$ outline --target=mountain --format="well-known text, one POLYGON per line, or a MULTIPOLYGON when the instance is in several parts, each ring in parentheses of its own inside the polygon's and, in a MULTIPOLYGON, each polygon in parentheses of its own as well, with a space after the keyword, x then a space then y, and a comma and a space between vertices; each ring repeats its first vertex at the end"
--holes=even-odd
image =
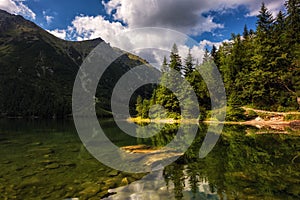
MULTIPOLYGON (((62 40, 50 34, 32 22, 26 20, 21 16, 12 15, 4 11, 0 10, 0 114, 3 116, 10 116, 14 117, 19 116, 54 117, 64 117, 71 114, 71 101, 73 84, 78 70, 84 59, 90 52, 94 48, 103 40, 99 38, 94 40, 77 42, 62 40)), ((146 61, 136 56, 126 53, 112 64, 101 82, 102 88, 97 89, 97 95, 101 95, 101 101, 96 106, 97 114, 101 116, 105 116, 109 114, 110 106, 110 94, 114 85, 123 74, 133 67, 139 65, 146 64, 146 61)), ((116 52, 121 50, 114 49, 116 52)))

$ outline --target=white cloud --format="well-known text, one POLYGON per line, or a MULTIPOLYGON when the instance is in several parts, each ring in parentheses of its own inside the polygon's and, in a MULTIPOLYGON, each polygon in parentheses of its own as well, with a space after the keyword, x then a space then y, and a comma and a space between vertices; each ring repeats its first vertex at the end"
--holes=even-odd
POLYGON ((211 18, 207 17, 206 18, 201 14, 212 10, 222 12, 226 11, 229 8, 236 8, 241 5, 246 6, 249 10, 248 16, 254 16, 258 14, 262 2, 265 2, 266 5, 274 15, 283 7, 285 0, 231 0, 159 0, 111 0, 106 3, 103 0, 102 3, 106 9, 107 13, 112 14, 115 19, 123 21, 132 27, 158 27, 171 28, 188 34, 192 33, 195 34, 199 34, 204 31, 210 31, 216 28, 222 27, 222 25, 214 23, 211 18))
POLYGON ((36 15, 32 10, 25 5, 23 4, 23 0, 0 0, 0 9, 4 10, 12 14, 16 14, 23 15, 23 16, 28 17, 32 19, 35 19, 36 15))
POLYGON ((191 49, 191 53, 195 59, 195 61, 198 60, 200 64, 201 63, 205 52, 206 47, 212 47, 213 45, 217 47, 218 48, 225 42, 230 42, 229 40, 225 40, 220 42, 213 42, 206 40, 201 40, 199 44, 194 46, 191 48, 185 45, 181 45, 178 47, 179 51, 179 53, 181 56, 181 57, 185 58, 188 53, 189 49, 191 49))
POLYGON ((159 68, 162 62, 164 56, 169 57, 170 53, 170 50, 174 43, 178 44, 179 53, 183 59, 185 58, 188 52, 189 48, 191 48, 191 52, 195 58, 201 62, 204 54, 205 47, 214 45, 218 47, 222 42, 215 43, 210 41, 205 40, 198 43, 182 33, 173 30, 160 28, 145 28, 131 29, 127 27, 120 27, 120 25, 114 25, 106 20, 104 23, 102 17, 97 20, 92 17, 87 17, 81 16, 74 20, 72 29, 70 26, 71 33, 75 31, 75 36, 78 41, 100 37, 111 44, 111 45, 140 56, 159 68), (103 22, 106 26, 107 27, 103 28, 102 27, 103 22))
POLYGON ((52 16, 51 16, 46 15, 45 17, 47 24, 49 24, 53 22, 51 21, 55 18, 52 16))
POLYGON ((53 16, 47 15, 47 12, 45 11, 43 11, 43 15, 47 23, 47 24, 51 24, 54 18, 53 16))
POLYGON ((250 12, 247 16, 257 16, 259 13, 261 5, 262 2, 264 2, 269 11, 272 13, 273 17, 276 17, 279 11, 283 9, 283 6, 285 2, 284 0, 265 0, 260 2, 256 4, 252 3, 249 2, 250 12))
POLYGON ((47 30, 48 32, 57 37, 62 39, 66 39, 67 35, 67 31, 66 30, 62 30, 57 29, 53 30, 47 30))
POLYGON ((228 42, 226 43, 230 42, 230 41, 226 39, 227 40, 224 40, 220 42, 212 42, 207 40, 203 40, 199 43, 200 45, 203 49, 207 46, 208 46, 212 47, 213 45, 217 47, 218 49, 224 42, 228 42))
MULTIPOLYGON (((164 55, 168 56, 171 48, 174 42, 178 43, 179 52, 182 57, 186 56, 189 48, 186 44, 186 40, 181 37, 178 38, 171 30, 176 30, 185 34, 194 35, 199 35, 204 32, 212 32, 214 29, 223 28, 222 24, 215 23, 212 16, 203 16, 204 12, 213 11, 223 12, 229 9, 234 9, 241 5, 247 6, 249 12, 248 16, 256 15, 261 7, 262 0, 252 1, 254 0, 245 0, 243 1, 237 0, 167 0, 160 1, 154 0, 111 0, 106 3, 102 2, 106 9, 107 13, 112 15, 114 19, 119 21, 112 22, 108 21, 102 16, 86 16, 82 15, 78 16, 72 21, 72 25, 66 30, 54 30, 50 32, 55 35, 61 38, 74 38, 79 41, 101 37, 104 40, 112 45, 127 51, 137 54, 151 62, 156 62, 161 63, 164 55), (160 27, 165 28, 163 31, 152 29, 148 29, 143 27, 160 27), (167 28, 172 29, 166 32, 167 28)), ((201 62, 204 54, 205 47, 214 45, 218 47, 225 41, 215 43, 210 41, 205 40, 195 45, 189 46, 192 47, 191 51, 195 58, 201 62)), ((274 13, 282 8, 284 0, 264 0, 268 8, 274 13)))
MULTIPOLYGON (((204 54, 204 50, 206 46, 211 46, 214 44, 218 46, 222 43, 215 43, 206 40, 199 43, 194 41, 192 45, 187 46, 187 40, 191 39, 183 33, 169 29, 161 28, 140 28, 132 29, 129 27, 124 26, 119 22, 110 22, 106 20, 101 16, 92 17, 88 16, 77 16, 73 21, 71 26, 66 31, 67 34, 60 38, 75 38, 79 41, 90 39, 94 39, 100 37, 111 44, 111 45, 140 56, 152 63, 159 63, 155 66, 160 68, 160 62, 161 64, 164 56, 169 56, 171 47, 175 42, 178 46, 179 52, 182 58, 186 57, 189 48, 191 47, 191 51, 194 57, 201 62, 204 54)), ((57 29, 53 34, 57 35, 57 29)))
POLYGON ((112 14, 112 10, 116 12, 113 15, 114 19, 122 21, 132 28, 147 27, 157 27, 170 28, 188 34, 200 34, 206 31, 211 31, 216 28, 220 28, 223 26, 214 22, 211 17, 204 17, 202 12, 208 11, 206 4, 209 4, 209 1, 189 0, 165 0, 161 1, 153 0, 140 0, 136 1, 128 0, 112 0, 106 3, 103 1, 102 3, 105 7, 108 14, 112 14))
POLYGON ((107 41, 111 41, 114 37, 122 31, 126 29, 120 22, 112 22, 112 23, 106 20, 101 16, 92 17, 88 16, 78 16, 72 21, 72 25, 71 29, 68 30, 72 30, 76 32, 78 36, 76 37, 79 37, 83 39, 94 39, 100 37, 105 40, 107 41))

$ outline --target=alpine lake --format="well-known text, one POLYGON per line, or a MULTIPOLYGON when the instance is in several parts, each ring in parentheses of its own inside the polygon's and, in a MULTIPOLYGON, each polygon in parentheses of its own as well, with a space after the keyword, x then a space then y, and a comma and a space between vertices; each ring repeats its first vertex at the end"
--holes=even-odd
MULTIPOLYGON (((200 123, 197 135, 189 149, 173 163, 157 171, 139 174, 122 172, 106 166, 93 157, 86 149, 79 137, 72 120, 59 121, 55 120, 44 121, 40 120, 8 119, 0 119, 0 199, 99 199, 113 200, 142 199, 149 200, 164 199, 175 200, 201 199, 300 199, 300 133, 286 127, 288 134, 281 134, 271 129, 262 130, 252 126, 232 125, 225 125, 222 133, 212 151, 205 158, 199 158, 199 149, 205 137, 208 125, 200 123)), ((106 135, 113 143, 119 147, 134 145, 145 145, 158 148, 166 145, 173 139, 179 124, 166 124, 155 136, 145 139, 137 138, 127 135, 119 129, 113 120, 105 120, 100 123, 106 135)))

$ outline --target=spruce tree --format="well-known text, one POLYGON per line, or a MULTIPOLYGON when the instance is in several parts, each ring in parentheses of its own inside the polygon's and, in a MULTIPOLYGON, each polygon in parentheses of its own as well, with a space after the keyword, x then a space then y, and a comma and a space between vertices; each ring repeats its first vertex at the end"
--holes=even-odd
POLYGON ((190 48, 186 58, 185 59, 185 65, 183 69, 184 75, 186 77, 190 77, 192 72, 193 72, 194 68, 194 58, 192 56, 190 48))
POLYGON ((287 20, 286 18, 288 34, 290 36, 289 40, 289 44, 294 45, 292 44, 299 43, 300 43, 300 0, 289 0, 285 2, 285 5, 287 9, 287 20))
POLYGON ((249 36, 249 32, 246 24, 244 25, 243 38, 247 40, 249 36))
POLYGON ((180 77, 182 68, 181 59, 179 55, 177 46, 178 45, 174 44, 171 51, 170 58, 170 62, 168 66, 165 58, 163 64, 163 65, 166 69, 164 73, 163 73, 160 81, 161 85, 157 87, 156 94, 156 103, 162 105, 169 113, 168 112, 168 117, 172 117, 176 118, 180 113, 180 109, 178 100, 176 96, 170 89, 179 90, 177 91, 181 90, 178 88, 180 81, 178 77, 179 76, 180 77))
POLYGON ((289 73, 289 76, 287 76, 287 80, 290 80, 291 85, 290 87, 290 91, 293 91, 297 99, 298 99, 299 107, 300 109, 300 0, 289 0, 285 2, 285 5, 287 9, 286 26, 287 33, 287 38, 286 42, 289 48, 288 57, 291 61, 291 65, 289 73))
POLYGON ((137 98, 137 99, 136 107, 137 117, 142 117, 143 105, 143 100, 141 96, 139 95, 137 98))
POLYGON ((174 44, 172 48, 170 58, 170 62, 169 66, 170 68, 175 70, 179 72, 181 71, 182 63, 181 64, 181 59, 179 54, 178 49, 176 44, 174 44))
POLYGON ((203 58, 203 62, 202 63, 210 62, 212 59, 208 49, 206 47, 203 58))
POLYGON ((220 63, 218 51, 216 46, 214 44, 212 47, 211 53, 210 53, 214 62, 215 63, 217 67, 219 67, 220 63))
POLYGON ((264 3, 263 2, 261 8, 257 17, 258 17, 257 26, 257 31, 258 33, 262 33, 266 34, 270 33, 271 28, 274 20, 273 19, 271 12, 267 9, 264 3))
POLYGON ((168 70, 168 65, 166 56, 164 56, 163 63, 161 67, 161 71, 162 73, 166 73, 168 70))

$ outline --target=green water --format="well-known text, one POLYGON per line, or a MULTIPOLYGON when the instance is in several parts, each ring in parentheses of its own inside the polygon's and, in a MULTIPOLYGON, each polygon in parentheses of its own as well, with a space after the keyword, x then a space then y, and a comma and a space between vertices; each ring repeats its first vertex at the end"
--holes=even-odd
MULTIPOLYGON (((153 174, 132 174, 120 172, 105 166, 92 157, 83 146, 77 134, 72 121, 36 121, 14 120, 0 120, 0 199, 66 199, 70 198, 89 199, 131 199, 138 198, 142 199, 171 199, 300 199, 300 137, 296 135, 280 135, 276 134, 260 135, 255 134, 256 128, 241 126, 226 126, 217 144, 204 160, 198 158, 199 148, 205 136, 206 126, 200 125, 198 135, 184 156, 180 157, 176 162, 164 168, 156 178, 146 179, 153 174), (146 198, 143 194, 147 194, 146 198)), ((156 146, 163 146, 171 141, 178 127, 177 125, 168 125, 157 135, 149 139, 136 139, 121 132, 111 120, 101 123, 106 135, 117 145, 122 146, 140 144, 146 144, 156 146)))

